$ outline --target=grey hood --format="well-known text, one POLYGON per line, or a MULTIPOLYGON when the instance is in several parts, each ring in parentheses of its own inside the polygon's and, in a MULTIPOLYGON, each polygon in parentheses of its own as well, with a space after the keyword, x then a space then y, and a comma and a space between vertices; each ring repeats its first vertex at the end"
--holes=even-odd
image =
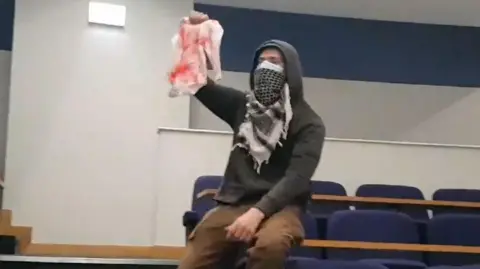
POLYGON ((254 79, 253 74, 258 64, 258 60, 261 52, 266 48, 276 48, 280 50, 283 55, 284 61, 285 71, 287 82, 289 86, 290 90, 291 104, 293 105, 297 103, 301 100, 303 100, 303 80, 302 69, 300 61, 299 56, 295 48, 290 44, 284 41, 278 40, 270 40, 263 43, 259 46, 255 52, 252 68, 250 72, 250 88, 253 89, 254 85, 254 79))

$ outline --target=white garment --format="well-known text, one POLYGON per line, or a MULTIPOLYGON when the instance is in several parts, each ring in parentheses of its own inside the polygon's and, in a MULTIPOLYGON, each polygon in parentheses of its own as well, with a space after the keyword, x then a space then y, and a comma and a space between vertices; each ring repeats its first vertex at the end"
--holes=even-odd
POLYGON ((210 66, 213 72, 212 79, 216 81, 221 79, 220 47, 223 34, 223 29, 219 22, 214 20, 208 20, 200 24, 190 24, 188 18, 184 18, 180 26, 179 31, 172 39, 175 52, 175 63, 169 75, 169 81, 172 87, 169 93, 171 97, 182 95, 193 95, 203 86, 207 84, 207 73, 210 66))

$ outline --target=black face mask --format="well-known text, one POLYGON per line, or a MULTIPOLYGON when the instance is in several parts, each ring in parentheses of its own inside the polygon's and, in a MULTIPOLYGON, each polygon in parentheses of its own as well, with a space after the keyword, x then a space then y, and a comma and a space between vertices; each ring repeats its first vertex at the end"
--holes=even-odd
POLYGON ((282 98, 283 90, 285 86, 286 80, 282 67, 266 61, 262 62, 254 72, 254 87, 253 92, 258 102, 265 106, 270 106, 274 104, 282 98))

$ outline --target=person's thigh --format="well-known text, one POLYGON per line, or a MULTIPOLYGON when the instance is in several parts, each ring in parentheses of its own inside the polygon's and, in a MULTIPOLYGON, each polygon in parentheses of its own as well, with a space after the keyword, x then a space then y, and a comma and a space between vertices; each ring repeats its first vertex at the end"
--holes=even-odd
POLYGON ((202 220, 198 224, 188 237, 185 256, 180 262, 179 269, 211 269, 215 268, 227 258, 236 255, 236 250, 239 244, 226 239, 226 233, 225 228, 231 224, 238 217, 243 213, 244 209, 242 208, 226 206, 219 206, 206 213, 202 220))
POLYGON ((249 258, 247 264, 247 269, 258 269, 269 268, 273 269, 278 268, 283 268, 285 259, 287 258, 289 250, 293 245, 301 243, 304 237, 304 230, 300 219, 301 211, 298 207, 288 207, 283 210, 273 215, 262 224, 258 232, 253 246, 248 251, 249 258))

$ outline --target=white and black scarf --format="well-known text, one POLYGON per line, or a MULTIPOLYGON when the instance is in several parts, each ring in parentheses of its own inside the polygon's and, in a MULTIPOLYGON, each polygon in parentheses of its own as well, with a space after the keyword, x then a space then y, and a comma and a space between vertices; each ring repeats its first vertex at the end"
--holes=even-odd
POLYGON ((274 151, 277 145, 282 146, 280 139, 286 139, 290 122, 292 118, 292 110, 290 100, 290 93, 288 85, 283 74, 283 68, 268 62, 264 62, 259 65, 255 72, 255 87, 251 92, 247 94, 247 103, 245 121, 240 125, 238 133, 239 142, 235 144, 233 148, 240 147, 246 149, 252 157, 254 161, 254 167, 258 173, 260 173, 261 165, 268 162, 272 152, 274 151))

